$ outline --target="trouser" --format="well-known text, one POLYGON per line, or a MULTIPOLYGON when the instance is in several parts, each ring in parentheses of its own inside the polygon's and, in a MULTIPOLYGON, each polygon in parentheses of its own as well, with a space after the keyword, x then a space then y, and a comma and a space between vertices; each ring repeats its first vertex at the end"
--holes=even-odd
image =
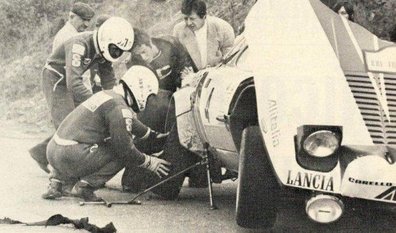
POLYGON ((49 143, 47 149, 47 157, 50 164, 53 168, 50 179, 56 179, 65 184, 70 184, 79 180, 83 180, 89 183, 94 188, 100 188, 109 180, 116 175, 119 171, 125 167, 126 159, 121 158, 114 154, 111 144, 105 143, 100 146, 80 143, 73 145, 58 145, 53 138, 49 143))
POLYGON ((44 68, 43 73, 42 86, 43 90, 50 112, 53 123, 56 129, 58 128, 61 123, 66 117, 69 113, 73 111, 75 107, 73 99, 72 93, 68 91, 66 86, 62 84, 57 84, 60 78, 58 74, 53 71, 44 68))
MULTIPOLYGON (((68 91, 66 86, 56 83, 61 79, 60 75, 46 68, 44 68, 42 72, 42 87, 44 94, 46 100, 51 114, 52 121, 56 130, 61 123, 71 111, 73 111, 75 107, 73 99, 72 94, 68 91)), ((46 148, 48 143, 52 136, 51 136, 29 150, 31 154, 34 154, 34 157, 38 162, 48 164, 46 156, 46 148)))

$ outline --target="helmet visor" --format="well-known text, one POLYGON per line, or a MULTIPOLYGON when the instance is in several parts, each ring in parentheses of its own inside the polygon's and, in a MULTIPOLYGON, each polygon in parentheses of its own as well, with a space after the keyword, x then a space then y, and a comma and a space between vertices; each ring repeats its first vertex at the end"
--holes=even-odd
POLYGON ((114 44, 110 44, 108 48, 109 50, 109 54, 110 54, 112 58, 116 59, 120 57, 123 53, 123 50, 122 50, 115 45, 114 44))

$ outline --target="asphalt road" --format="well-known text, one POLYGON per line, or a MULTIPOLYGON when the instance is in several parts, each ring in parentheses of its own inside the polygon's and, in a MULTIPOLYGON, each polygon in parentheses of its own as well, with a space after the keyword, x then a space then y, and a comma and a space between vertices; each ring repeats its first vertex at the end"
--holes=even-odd
MULTIPOLYGON (((44 220, 55 214, 60 214, 73 219, 88 217, 90 222, 101 227, 112 221, 118 232, 124 233, 141 232, 270 232, 396 232, 395 215, 383 212, 374 212, 370 208, 362 212, 351 208, 340 221, 331 225, 319 225, 308 220, 304 213, 303 202, 298 193, 288 193, 283 195, 283 200, 276 224, 272 230, 251 230, 240 228, 234 221, 236 182, 227 182, 223 184, 214 186, 215 199, 219 209, 211 211, 208 207, 208 197, 206 189, 194 189, 184 186, 178 201, 165 201, 148 196, 141 197, 142 205, 122 206, 114 206, 110 208, 103 206, 78 206, 79 199, 69 198, 53 201, 44 200, 39 196, 46 191, 48 183, 48 175, 41 171, 26 151, 45 136, 43 135, 34 135, 15 132, 11 129, 0 127, 2 133, 0 137, 1 154, 0 159, 0 174, 1 180, 0 199, 0 218, 7 217, 26 222, 32 222, 44 220)), ((87 231, 81 230, 76 230, 69 225, 65 225, 54 227, 11 225, 0 225, 0 232, 25 232, 78 233, 87 231)), ((106 185, 110 188, 100 189, 97 193, 107 200, 130 199, 134 194, 120 192, 120 174, 119 174, 106 185)))

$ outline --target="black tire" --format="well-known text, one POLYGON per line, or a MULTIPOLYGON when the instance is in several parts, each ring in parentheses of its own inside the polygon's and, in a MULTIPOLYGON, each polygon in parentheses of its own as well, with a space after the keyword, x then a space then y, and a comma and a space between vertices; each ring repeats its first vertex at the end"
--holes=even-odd
MULTIPOLYGON (((171 130, 167 142, 164 147, 164 152, 160 158, 164 159, 172 164, 171 168, 170 176, 192 165, 200 160, 200 157, 196 155, 189 151, 181 145, 179 141, 178 132, 176 124, 171 130)), ((173 200, 177 198, 179 194, 181 188, 186 175, 182 174, 165 183, 154 189, 153 188, 153 192, 159 195, 168 200, 173 200)), ((157 178, 154 183, 161 181, 157 178)))
MULTIPOLYGON (((172 163, 171 170, 169 177, 201 160, 200 157, 184 148, 179 142, 177 127, 176 123, 171 130, 166 143, 163 149, 164 151, 160 158, 172 163)), ((160 178, 145 169, 144 169, 131 166, 127 167, 122 178, 122 185, 128 187, 132 190, 141 191, 161 181, 160 178)), ((175 200, 178 196, 184 181, 186 174, 180 174, 180 175, 153 189, 152 192, 167 200, 175 200)))
POLYGON ((249 126, 243 130, 241 142, 240 158, 239 163, 239 181, 237 195, 236 220, 238 225, 248 228, 271 228, 274 224, 276 220, 279 189, 279 185, 273 171, 272 166, 267 155, 267 151, 262 141, 260 130, 258 126, 249 126))

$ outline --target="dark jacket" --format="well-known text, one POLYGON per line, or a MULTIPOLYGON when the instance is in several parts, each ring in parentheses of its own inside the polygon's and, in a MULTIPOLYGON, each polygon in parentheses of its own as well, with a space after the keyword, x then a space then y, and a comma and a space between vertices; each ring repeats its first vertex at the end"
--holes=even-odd
POLYGON ((132 56, 131 60, 127 64, 128 68, 134 65, 144 65, 148 67, 153 70, 156 74, 159 81, 159 88, 167 91, 175 92, 177 87, 181 87, 181 71, 186 67, 195 67, 192 62, 191 58, 183 46, 175 38, 168 36, 170 37, 156 38, 152 38, 152 43, 159 49, 160 53, 150 64, 146 64, 141 58, 140 56, 132 56))

